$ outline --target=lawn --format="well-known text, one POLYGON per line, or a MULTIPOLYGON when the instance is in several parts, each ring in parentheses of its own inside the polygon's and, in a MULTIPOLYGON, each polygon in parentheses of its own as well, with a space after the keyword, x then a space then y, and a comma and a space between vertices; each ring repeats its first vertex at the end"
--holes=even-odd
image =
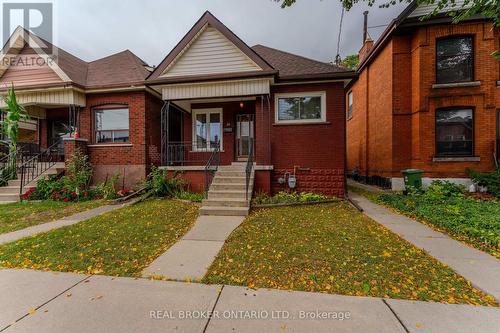
POLYGON ((48 200, 39 202, 25 201, 14 203, 0 205, 0 234, 14 231, 26 228, 32 226, 52 221, 103 205, 106 202, 102 200, 97 200, 69 203, 48 200))
POLYGON ((424 195, 404 195, 400 193, 373 193, 355 188, 349 188, 349 190, 360 194, 375 202, 386 206, 398 212, 420 221, 438 230, 446 233, 457 240, 463 241, 481 250, 488 252, 494 256, 500 259, 500 202, 493 200, 485 201, 463 195, 446 195, 436 194, 436 185, 433 192, 428 190, 424 195))
POLYGON ((335 204, 267 209, 255 211, 231 235, 204 278, 205 283, 243 285, 252 288, 271 288, 352 295, 382 297, 417 300, 430 300, 439 302, 490 305, 497 305, 493 298, 474 288, 466 280, 444 265, 359 212, 345 202, 335 204))
POLYGON ((140 276, 140 272, 158 256, 165 251, 187 232, 194 222, 197 216, 197 206, 172 200, 161 200, 153 199, 113 211, 76 224, 0 246, 0 266, 29 268, 47 270, 122 276, 140 276))

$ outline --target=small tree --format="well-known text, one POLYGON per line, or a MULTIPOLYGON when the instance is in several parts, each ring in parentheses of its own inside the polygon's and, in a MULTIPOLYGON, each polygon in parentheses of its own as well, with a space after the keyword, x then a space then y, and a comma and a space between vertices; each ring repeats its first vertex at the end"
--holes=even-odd
POLYGON ((17 102, 17 98, 13 83, 8 91, 6 96, 1 96, 7 106, 5 109, 0 110, 4 115, 1 126, 1 130, 7 140, 4 143, 9 147, 9 154, 8 167, 4 169, 4 173, 2 176, 4 182, 16 177, 16 159, 19 128, 19 121, 28 119, 29 118, 24 107, 17 102))
POLYGON ((341 62, 341 65, 347 68, 355 70, 358 67, 359 63, 359 58, 358 54, 347 55, 341 62))

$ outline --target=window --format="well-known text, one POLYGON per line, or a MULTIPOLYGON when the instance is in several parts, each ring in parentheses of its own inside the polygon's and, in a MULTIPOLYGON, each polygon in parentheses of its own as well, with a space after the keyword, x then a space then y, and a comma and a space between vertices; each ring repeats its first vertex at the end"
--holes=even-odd
POLYGON ((222 109, 203 109, 199 110, 193 110, 193 150, 212 150, 219 145, 222 147, 222 109))
POLYGON ((351 90, 348 94, 348 111, 347 115, 348 119, 351 119, 353 114, 353 94, 351 90))
POLYGON ((473 156, 473 110, 469 108, 458 108, 456 109, 448 109, 436 110, 436 154, 439 156, 473 156))
POLYGON ((95 109, 95 139, 96 143, 120 143, 129 142, 129 112, 128 108, 111 108, 107 109, 95 109))
POLYGON ((438 39, 436 43, 436 81, 438 84, 445 83, 449 83, 468 82, 473 81, 473 69, 474 65, 473 58, 473 37, 452 37, 450 38, 446 38, 438 39))
POLYGON ((282 94, 276 95, 275 105, 276 103, 276 122, 279 123, 313 122, 322 122, 326 121, 325 114, 325 92, 320 93, 288 94, 282 94))

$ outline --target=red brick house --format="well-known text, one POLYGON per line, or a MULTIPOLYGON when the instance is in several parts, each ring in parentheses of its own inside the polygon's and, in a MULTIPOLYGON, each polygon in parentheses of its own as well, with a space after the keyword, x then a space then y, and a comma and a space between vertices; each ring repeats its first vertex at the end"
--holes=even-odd
POLYGON ((374 43, 367 37, 360 52, 359 76, 347 88, 346 102, 347 126, 347 150, 348 172, 368 182, 398 189, 403 187, 402 169, 417 168, 424 171, 424 184, 430 183, 433 179, 444 178, 463 184, 469 184, 466 168, 482 171, 493 171, 500 151, 499 143, 500 75, 499 61, 492 56, 492 52, 499 49, 500 28, 494 28, 491 20, 475 17, 458 24, 451 24, 451 18, 443 14, 424 20, 420 19, 432 11, 434 7, 418 6, 414 2, 405 9, 397 19, 391 22, 379 39, 374 43))
MULTIPOLYGON (((191 181, 191 190, 202 191, 207 189, 207 170, 234 166, 251 167, 254 191, 270 193, 291 188, 301 191, 314 191, 343 197, 345 193, 345 87, 356 74, 352 71, 260 45, 250 47, 207 11, 179 43, 156 68, 152 68, 129 51, 124 52, 91 62, 85 62, 58 48, 58 63, 35 69, 27 69, 17 65, 8 66, 0 72, 0 84, 5 91, 7 83, 14 82, 21 102, 27 107, 31 116, 29 131, 23 131, 21 138, 44 150, 59 138, 64 138, 66 154, 77 146, 86 151, 95 169, 96 182, 120 172, 128 186, 144 178, 153 164, 181 174, 191 181), (76 131, 78 140, 71 139, 76 131)), ((7 50, 13 59, 22 55, 26 47, 21 43, 17 49, 7 50)), ((22 30, 16 34, 11 38, 20 38, 22 30)))

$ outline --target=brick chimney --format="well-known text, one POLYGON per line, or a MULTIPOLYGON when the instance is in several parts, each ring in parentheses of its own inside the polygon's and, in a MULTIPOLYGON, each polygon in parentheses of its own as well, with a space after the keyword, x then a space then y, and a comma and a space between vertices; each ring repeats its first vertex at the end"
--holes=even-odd
POLYGON ((364 11, 363 13, 364 17, 363 36, 363 45, 358 54, 359 56, 359 61, 360 63, 365 59, 372 47, 374 43, 372 39, 369 37, 367 29, 368 17, 368 11, 364 11))

